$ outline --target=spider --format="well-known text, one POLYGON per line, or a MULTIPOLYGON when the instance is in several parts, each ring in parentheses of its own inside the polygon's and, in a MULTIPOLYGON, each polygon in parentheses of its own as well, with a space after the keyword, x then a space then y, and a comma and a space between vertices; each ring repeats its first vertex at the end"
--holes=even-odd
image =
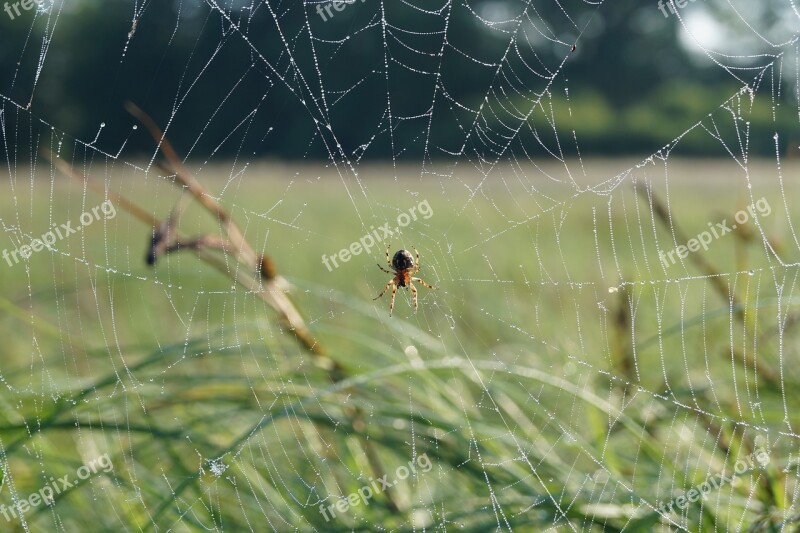
POLYGON ((418 307, 417 300, 417 290, 411 281, 417 281, 429 289, 436 290, 434 287, 417 277, 411 277, 416 273, 420 271, 420 260, 418 251, 414 248, 416 255, 416 265, 411 254, 408 250, 402 249, 398 250, 390 261, 389 254, 390 244, 386 250, 386 260, 394 272, 390 272, 379 264, 378 267, 383 271, 394 276, 387 283, 383 290, 374 300, 381 298, 386 292, 391 285, 393 288, 390 303, 390 317, 392 314, 396 292, 398 287, 403 287, 410 288, 413 295, 415 313, 418 307))

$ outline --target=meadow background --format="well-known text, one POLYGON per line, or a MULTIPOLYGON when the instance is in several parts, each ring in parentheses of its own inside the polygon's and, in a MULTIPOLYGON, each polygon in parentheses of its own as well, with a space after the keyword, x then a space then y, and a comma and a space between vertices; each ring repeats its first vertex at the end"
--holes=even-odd
MULTIPOLYGON (((444 3, 435 7, 407 2, 355 3, 327 23, 315 17, 315 4, 177 1, 155 3, 83 0, 0 20, 0 133, 5 177, 0 182, 0 252, 16 248, 110 199, 118 212, 17 265, 0 264, 0 529, 19 531, 792 531, 798 529, 798 337, 798 138, 795 27, 790 2, 749 3, 693 2, 678 16, 663 18, 655 4, 533 1, 535 16, 515 2, 444 3), (248 275, 270 286, 227 252, 220 272, 185 249, 145 262, 154 231, 131 211, 164 219, 182 195, 174 174, 159 167, 164 158, 143 124, 125 110, 131 100, 163 127, 186 167, 230 215, 254 250, 271 258, 318 345, 306 350, 265 300, 238 282, 248 275), (414 315, 409 292, 400 289, 391 318, 388 297, 373 301, 386 282, 384 243, 329 272, 322 260, 425 200, 433 210, 391 239, 391 250, 416 248, 431 291, 419 286, 419 311, 414 315), (772 208, 674 266, 661 265, 657 257, 763 197, 772 208), (108 452, 113 467, 6 521, 3 511, 108 452), (392 487, 327 519, 320 507, 335 506, 385 474, 392 487), (662 507, 720 474, 735 479, 678 511, 662 507), (433 468, 400 480, 398 468, 425 455, 433 468), (761 454, 768 462, 737 471, 739 461, 761 454), (495 67, 511 39, 518 55, 495 67), (692 45, 688 26, 711 39, 692 45), (521 19, 524 38, 509 29, 521 19)), ((225 225, 193 201, 178 225, 186 235, 225 238, 225 225)))
MULTIPOLYGON (((374 264, 383 261, 383 249, 356 257, 330 273, 319 260, 362 236, 361 224, 339 213, 348 196, 333 178, 336 172, 309 165, 260 164, 234 185, 215 177, 230 170, 212 166, 199 173, 256 242, 263 242, 293 286, 291 294, 331 358, 343 366, 347 378, 339 384, 274 323, 274 314, 261 301, 189 255, 171 255, 153 270, 142 261, 150 230, 124 212, 60 243, 58 253, 38 253, 27 264, 3 268, 4 383, 8 390, 3 445, 14 484, 4 495, 36 492, 44 475, 66 474, 108 450, 115 470, 25 516, 32 530, 150 528, 192 531, 210 526, 231 530, 253 529, 396 530, 437 527, 483 530, 497 526, 492 500, 503 510, 509 528, 537 531, 564 520, 557 509, 569 508, 568 521, 584 530, 651 530, 660 520, 651 506, 728 468, 768 440, 769 469, 746 472, 742 484, 716 492, 702 510, 691 506, 682 519, 690 530, 779 522, 791 506, 793 441, 783 415, 796 409, 797 365, 781 365, 774 330, 776 303, 773 275, 758 240, 732 233, 713 243, 708 257, 753 321, 746 328, 702 273, 690 264, 659 273, 655 251, 629 245, 640 233, 634 204, 652 221, 647 204, 624 182, 612 199, 615 248, 608 233, 608 196, 587 192, 574 199, 570 186, 554 184, 540 192, 552 201, 570 202, 550 215, 511 181, 491 182, 463 213, 469 189, 443 197, 437 185, 418 183, 400 195, 391 170, 376 164, 363 169, 372 192, 390 199, 374 216, 389 221, 421 200, 429 200, 434 216, 411 226, 393 245, 419 248, 425 279, 440 288, 434 293, 420 289, 420 311, 413 316, 407 294, 400 290, 392 319, 385 299, 372 302, 387 278, 374 264), (328 524, 313 503, 327 491, 346 496, 370 482, 370 463, 358 443, 368 440, 388 472, 424 452, 435 468, 396 488, 391 503, 381 496, 328 524), (515 245, 532 231, 538 233, 536 259, 515 245), (363 409, 364 424, 354 424, 348 406, 363 409), (600 261, 596 261, 593 228, 600 230, 600 261), (625 290, 610 293, 621 281, 614 270, 625 272, 625 290), (731 350, 740 350, 751 363, 733 360, 731 350), (551 237, 555 223, 561 230, 560 246, 551 237)), ((669 193, 675 221, 691 236, 746 205, 746 188, 732 186, 732 164, 675 160, 669 193)), ((46 220, 72 220, 101 200, 82 184, 36 171, 15 182, 16 197, 4 196, 2 220, 27 217, 33 236, 47 230, 46 220)), ((133 198, 154 197, 153 212, 167 212, 177 194, 169 180, 122 166, 108 169, 107 187, 133 198)), ((797 193, 795 185, 775 191, 772 161, 754 162, 754 192, 769 199, 774 211, 760 221, 775 245, 790 246, 791 232, 780 198, 797 193)), ((628 165, 624 160, 588 160, 587 181, 628 165)), ((189 210, 183 224, 213 231, 217 224, 205 212, 189 210)), ((783 342, 784 362, 797 357, 795 334, 787 325, 783 342)), ((794 297, 782 300, 786 321, 793 324, 794 297)), ((668 244, 671 234, 654 222, 659 241, 668 244)), ((480 177, 464 173, 463 182, 476 185, 480 177)))

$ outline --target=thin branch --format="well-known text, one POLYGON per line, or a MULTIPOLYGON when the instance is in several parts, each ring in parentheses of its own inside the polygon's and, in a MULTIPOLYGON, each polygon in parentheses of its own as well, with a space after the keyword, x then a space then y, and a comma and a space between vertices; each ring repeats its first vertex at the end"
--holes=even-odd
MULTIPOLYGON (((736 295, 729 291, 719 271, 699 253, 693 253, 689 255, 689 260, 700 270, 706 275, 708 280, 715 289, 724 300, 730 302, 736 313, 740 319, 744 319, 744 315, 736 299, 736 295)), ((636 182, 635 187, 636 191, 646 200, 658 219, 669 229, 671 228, 675 237, 679 242, 686 243, 689 239, 677 226, 677 225, 671 217, 668 209, 655 195, 649 186, 642 182, 636 182)))
MULTIPOLYGON (((265 260, 253 252, 252 273, 259 273, 257 278, 241 271, 234 272, 215 252, 227 253, 241 258, 241 247, 212 236, 205 236, 191 239, 183 237, 176 228, 170 228, 163 237, 164 252, 183 250, 192 251, 199 258, 246 288, 264 301, 277 312, 280 320, 284 325, 307 350, 318 356, 323 356, 325 352, 321 344, 316 340, 299 312, 284 291, 288 284, 281 276, 274 275, 270 280, 260 276, 265 260)), ((58 170, 82 183, 88 188, 106 196, 111 201, 141 221, 154 228, 155 233, 164 232, 166 224, 123 196, 108 190, 101 183, 80 173, 65 161, 46 149, 41 153, 54 164, 58 170)), ((324 368, 338 369, 338 364, 326 357, 324 361, 317 362, 324 368)), ((161 241, 155 244, 163 246, 161 241)))

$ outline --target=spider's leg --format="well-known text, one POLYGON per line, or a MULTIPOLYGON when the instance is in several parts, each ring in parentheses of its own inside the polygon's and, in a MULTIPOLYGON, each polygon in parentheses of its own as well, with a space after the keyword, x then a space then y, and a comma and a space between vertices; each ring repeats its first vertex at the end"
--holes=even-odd
POLYGON ((432 286, 420 278, 416 277, 412 277, 411 280, 413 281, 417 281, 429 289, 436 290, 436 288, 432 286))
POLYGON ((415 250, 416 258, 416 271, 419 271, 420 269, 420 258, 419 253, 416 248, 413 248, 414 252, 415 250))
POLYGON ((373 298, 373 300, 376 300, 380 298, 385 294, 389 287, 389 286, 394 284, 394 279, 390 279, 388 283, 386 285, 383 290, 377 297, 373 298))
POLYGON ((392 274, 393 273, 389 271, 385 269, 385 268, 378 264, 377 266, 384 272, 390 274, 392 274))
POLYGON ((417 290, 414 285, 410 282, 409 282, 408 286, 410 289, 413 295, 414 308, 414 312, 416 313, 418 308, 417 291, 417 290))
POLYGON ((395 300, 395 297, 397 289, 397 284, 393 284, 393 288, 390 301, 390 318, 392 315, 392 313, 395 300))
POLYGON ((387 264, 391 266, 391 262, 389 254, 390 244, 391 243, 387 243, 386 256, 386 258, 387 264))

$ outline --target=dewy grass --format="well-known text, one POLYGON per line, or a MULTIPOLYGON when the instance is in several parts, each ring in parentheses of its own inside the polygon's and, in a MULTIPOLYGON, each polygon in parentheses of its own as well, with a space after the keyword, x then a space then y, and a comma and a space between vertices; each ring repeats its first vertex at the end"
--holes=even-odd
POLYGON ((432 464, 424 452, 415 459, 408 461, 407 465, 402 465, 397 468, 394 475, 394 479, 388 479, 388 473, 377 480, 370 480, 370 484, 365 484, 356 491, 330 505, 320 504, 319 510, 326 522, 336 518, 336 512, 345 513, 350 509, 362 504, 365 506, 369 505, 372 499, 412 475, 417 476, 417 466, 422 473, 429 472, 432 468, 432 464))
MULTIPOLYGON (((41 470, 60 478, 81 465, 63 463, 63 456, 85 453, 95 440, 98 450, 112 449, 113 471, 24 516, 32 530, 47 530, 55 515, 66 530, 77 530, 90 515, 98 530, 113 530, 116 522, 106 509, 131 510, 125 519, 135 529, 167 528, 178 522, 189 528, 245 529, 258 518, 275 530, 370 529, 377 523, 388 530, 432 529, 442 518, 476 532, 497 527, 495 516, 484 509, 491 498, 510 530, 545 530, 560 522, 582 530, 695 529, 703 520, 756 522, 761 516, 747 501, 782 501, 782 472, 795 441, 785 437, 771 443, 768 469, 744 473, 738 486, 727 485, 704 504, 664 516, 657 504, 719 472, 727 457, 742 457, 763 428, 739 424, 733 385, 717 379, 713 393, 701 384, 704 373, 727 377, 735 364, 740 387, 758 382, 758 407, 769 421, 784 417, 780 390, 764 386, 759 373, 774 362, 765 341, 757 369, 731 362, 729 328, 739 328, 712 291, 703 315, 680 311, 703 295, 703 279, 687 294, 652 305, 662 288, 645 283, 628 287, 636 334, 632 341, 639 374, 630 379, 610 368, 602 334, 581 322, 585 351, 570 342, 543 344, 535 325, 524 331, 503 325, 499 309, 573 297, 579 307, 597 309, 597 291, 537 284, 531 294, 488 290, 475 282, 464 289, 474 297, 459 301, 448 287, 425 306, 420 320, 389 319, 369 301, 373 287, 342 269, 331 275, 313 261, 326 277, 342 276, 341 291, 316 277, 291 277, 312 318, 331 312, 344 319, 314 324, 333 358, 347 370, 346 380, 333 384, 326 370, 316 367, 264 314, 245 290, 209 294, 209 276, 182 276, 181 294, 204 295, 187 309, 194 321, 190 332, 157 315, 182 334, 150 351, 129 347, 149 338, 124 326, 153 311, 146 303, 163 295, 163 286, 114 277, 98 281, 89 297, 98 305, 115 294, 137 291, 129 306, 114 308, 113 322, 98 311, 98 328, 113 327, 116 343, 91 355, 63 341, 76 333, 46 334, 39 324, 31 328, 44 353, 60 354, 35 363, 52 375, 53 396, 42 397, 38 388, 19 389, 20 405, 7 408, 0 435, 20 498, 42 488, 41 470), (318 510, 354 493, 370 482, 369 460, 356 442, 371 441, 390 481, 398 468, 424 453, 433 467, 422 476, 419 471, 386 491, 400 504, 394 509, 383 491, 327 522, 318 510), (91 379, 81 380, 64 370, 61 353, 75 354, 76 363, 91 365, 91 379), (708 356, 685 371, 686 344, 706 342, 708 356), (34 446, 41 457, 26 471, 19 467, 34 446), (364 425, 352 425, 351 406, 367 413, 364 425), (203 323, 194 305, 209 313, 235 309, 203 323), (646 323, 660 324, 652 343, 646 323), (186 502, 210 502, 187 511, 186 502), (136 501, 143 501, 149 512, 136 511, 136 501), (469 330, 461 320, 475 314, 469 330)), ((31 379, 29 351, 12 347, 2 376, 13 386, 31 379)), ((793 300, 787 296, 778 301, 763 294, 741 300, 761 317, 774 316, 778 305, 792 310, 793 300)), ((439 273, 440 278, 479 279, 475 263, 460 261, 458 274, 439 273)), ((6 325, 31 327, 30 310, 6 316, 6 325)), ((43 324, 59 324, 56 305, 35 310, 43 324)), ((488 258, 495 264, 511 263, 515 251, 496 248, 488 258)), ((542 312, 540 330, 554 330, 564 318, 542 312)), ((436 214, 446 226, 460 223, 454 214, 437 205, 436 214)), ((371 270, 375 258, 365 256, 348 266, 371 270)), ((787 387, 799 386, 797 376, 788 368, 782 379, 787 387)), ((786 327, 783 341, 790 347, 798 332, 786 327)), ((690 222, 703 224, 710 214, 698 211, 690 222)), ((796 409, 797 398, 787 395, 790 410, 796 409)), ((335 235, 359 235, 352 227, 335 235)), ((40 280, 51 273, 33 268, 40 280)), ((756 284, 759 275, 742 278, 756 284)))
POLYGON ((55 497, 75 487, 83 481, 87 480, 90 476, 100 473, 109 473, 114 468, 108 452, 77 469, 73 476, 67 474, 57 479, 51 477, 48 483, 37 491, 16 501, 8 507, 4 504, 0 505, 0 514, 8 521, 19 518, 32 509, 36 509, 40 505, 53 505, 55 497))

